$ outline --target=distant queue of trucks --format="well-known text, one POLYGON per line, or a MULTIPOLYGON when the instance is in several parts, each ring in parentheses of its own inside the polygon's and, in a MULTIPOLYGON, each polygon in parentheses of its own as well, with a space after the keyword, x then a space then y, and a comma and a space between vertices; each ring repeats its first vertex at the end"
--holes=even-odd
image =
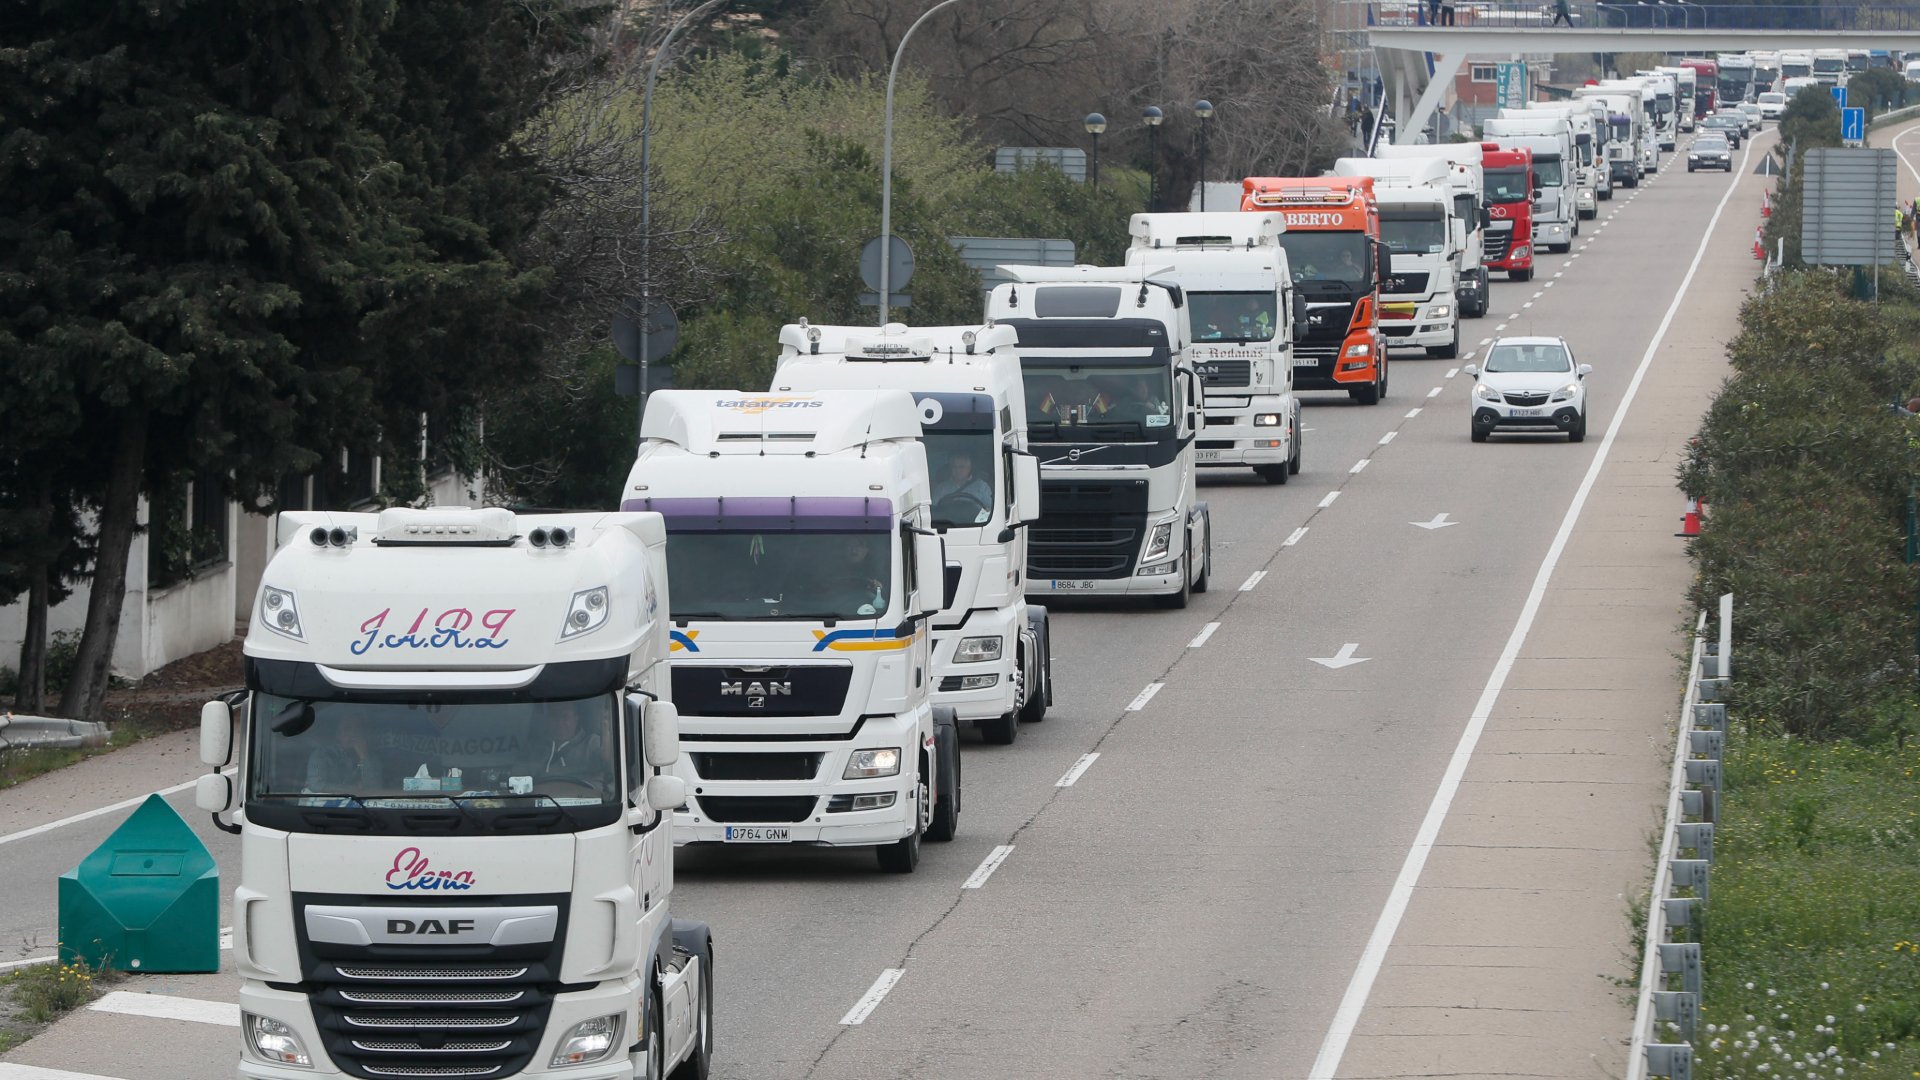
POLYGON ((1722 53, 1711 59, 1696 58, 1682 59, 1680 64, 1698 69, 1702 86, 1712 85, 1713 101, 1703 108, 1697 102, 1698 115, 1706 115, 1713 108, 1760 102, 1762 94, 1779 93, 1789 97, 1804 86, 1845 87, 1852 75, 1878 67, 1901 72, 1908 82, 1920 82, 1920 57, 1898 50, 1828 49, 1820 50, 1751 51, 1742 53, 1722 53))

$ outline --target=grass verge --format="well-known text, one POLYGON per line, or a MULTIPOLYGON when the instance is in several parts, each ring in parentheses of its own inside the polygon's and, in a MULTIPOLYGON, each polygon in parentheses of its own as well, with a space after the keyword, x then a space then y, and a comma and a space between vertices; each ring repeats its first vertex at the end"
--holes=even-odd
POLYGON ((0 750, 0 790, 5 790, 38 776, 61 769, 85 759, 118 750, 156 733, 142 723, 128 719, 115 722, 106 745, 97 747, 0 750))
POLYGON ((123 978, 123 973, 112 969, 95 969, 82 960, 70 964, 50 963, 18 969, 0 978, 0 1054, 20 1045, 67 1013, 88 1003, 104 992, 102 988, 123 978))

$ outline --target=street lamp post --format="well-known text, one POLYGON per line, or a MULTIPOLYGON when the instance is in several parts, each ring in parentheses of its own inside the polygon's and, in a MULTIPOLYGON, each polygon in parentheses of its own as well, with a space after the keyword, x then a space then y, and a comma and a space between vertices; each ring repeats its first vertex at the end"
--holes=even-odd
POLYGON ((640 354, 639 367, 638 409, 642 425, 647 400, 649 358, 648 353, 651 318, 650 144, 651 126, 650 114, 652 93, 660 70, 675 38, 693 19, 726 1, 707 0, 679 18, 662 40, 649 66, 643 92, 643 107, 640 143, 641 153, 642 250, 641 255, 641 311, 639 315, 640 354))
POLYGON ((1204 212, 1206 208, 1206 183, 1207 121, 1214 115, 1214 106, 1208 99, 1201 99, 1194 104, 1194 112, 1199 124, 1199 210, 1204 212))
POLYGON ((1099 136, 1105 131, 1107 124, 1106 118, 1098 112, 1091 112, 1084 118, 1084 129, 1091 137, 1091 159, 1090 182, 1093 189, 1097 191, 1099 179, 1099 136))
POLYGON ((911 24, 900 40, 893 57, 886 89, 883 133, 882 190, 882 225, 880 242, 879 325, 887 325, 891 295, 891 161, 893 137, 893 108, 895 84, 901 59, 912 35, 930 16, 959 0, 940 0, 911 24))
POLYGON ((1150 148, 1149 155, 1149 189, 1148 212, 1158 211, 1157 198, 1157 154, 1158 132, 1165 116, 1158 106, 1146 106, 1143 112, 1143 122, 1148 127, 1150 148))

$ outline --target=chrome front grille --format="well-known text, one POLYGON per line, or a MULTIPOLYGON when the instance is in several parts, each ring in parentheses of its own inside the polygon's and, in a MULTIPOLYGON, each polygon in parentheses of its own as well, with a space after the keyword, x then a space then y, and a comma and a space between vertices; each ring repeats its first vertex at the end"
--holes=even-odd
POLYGON ((340 977, 352 980, 412 981, 436 980, 505 981, 521 978, 527 974, 528 967, 516 967, 469 968, 359 967, 335 966, 340 977))
POLYGON ((391 1028, 444 1030, 449 1029, 494 1029, 512 1026, 520 1020, 519 1015, 490 1017, 468 1016, 410 1016, 344 1015, 343 1020, 350 1026, 362 1028, 391 1028))

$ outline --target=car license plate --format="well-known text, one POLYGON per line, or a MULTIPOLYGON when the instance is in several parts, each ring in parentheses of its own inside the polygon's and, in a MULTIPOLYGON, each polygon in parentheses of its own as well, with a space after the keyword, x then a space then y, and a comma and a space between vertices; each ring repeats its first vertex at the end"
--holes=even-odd
POLYGON ((726 826, 724 836, 725 842, 768 843, 785 843, 791 840, 791 827, 741 826, 726 826))
POLYGON ((1318 366, 1318 362, 1315 358, 1309 357, 1296 357, 1293 362, 1293 366, 1298 367, 1314 367, 1318 366))
POLYGON ((1532 408, 1528 409, 1514 409, 1512 415, 1519 417, 1537 417, 1546 415, 1546 410, 1541 408, 1532 408))
POLYGON ((1202 462, 1217 461, 1220 457, 1220 451, 1214 450, 1196 451, 1196 460, 1202 462))
POLYGON ((1092 591, 1095 583, 1091 580, 1074 580, 1052 579, 1051 584, 1052 589, 1056 591, 1092 591))

